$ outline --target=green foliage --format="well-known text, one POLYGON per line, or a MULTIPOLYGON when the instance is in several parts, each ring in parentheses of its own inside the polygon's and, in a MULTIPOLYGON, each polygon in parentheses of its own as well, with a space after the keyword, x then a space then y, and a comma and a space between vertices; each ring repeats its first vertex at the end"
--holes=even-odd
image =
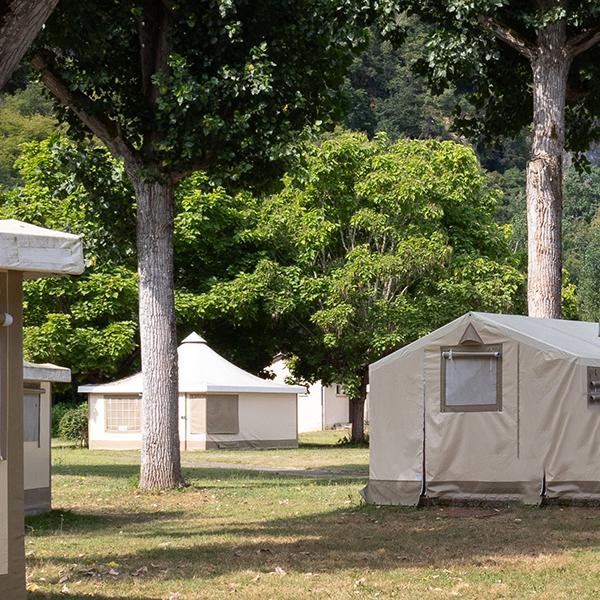
MULTIPOLYGON (((377 29, 373 28, 369 46, 355 61, 350 71, 347 86, 349 108, 344 124, 348 129, 365 132, 371 137, 378 131, 385 132, 392 141, 402 138, 416 138, 457 139, 452 130, 454 111, 471 109, 463 96, 464 86, 450 87, 438 95, 433 95, 428 88, 426 79, 414 71, 414 66, 425 60, 428 55, 427 44, 430 37, 430 29, 413 16, 409 18, 402 14, 395 25, 404 29, 405 35, 401 42, 395 45, 381 36, 377 29)), ((483 166, 491 170, 503 172, 512 167, 524 168, 527 155, 526 136, 522 131, 514 141, 504 136, 484 141, 477 136, 469 137, 483 166)))
POLYGON ((85 402, 65 410, 60 420, 58 430, 58 437, 62 439, 74 441, 81 447, 88 447, 88 404, 85 402))
MULTIPOLYGON (((25 352, 28 359, 40 362, 48 361, 71 367, 75 382, 89 381, 94 382, 127 375, 139 367, 136 258, 133 232, 135 228, 134 202, 120 162, 113 159, 105 149, 90 145, 76 144, 60 136, 26 145, 19 163, 23 184, 0 197, 0 215, 4 218, 15 218, 84 235, 87 270, 81 277, 31 280, 25 283, 25 352)), ((176 193, 177 214, 175 226, 176 274, 178 321, 182 336, 195 329, 204 333, 219 350, 242 366, 258 372, 276 349, 260 341, 263 333, 256 325, 205 319, 194 308, 198 292, 205 291, 218 281, 230 279, 240 271, 252 269, 264 252, 252 233, 258 217, 259 200, 247 193, 229 195, 221 186, 211 185, 205 174, 198 173, 181 183, 176 193)))
MULTIPOLYGON (((563 232, 563 263, 567 276, 563 290, 563 308, 564 316, 576 316, 575 303, 572 297, 575 292, 572 286, 582 285, 589 286, 591 273, 589 265, 584 277, 583 269, 584 258, 593 248, 592 220, 600 206, 600 167, 592 166, 585 171, 580 172, 572 167, 566 171, 564 179, 563 232)), ((527 249, 527 234, 525 184, 525 172, 515 169, 511 169, 502 174, 492 175, 491 181, 503 190, 503 195, 498 207, 496 218, 500 223, 509 225, 511 233, 510 242, 513 251, 519 255, 521 261, 525 265, 527 249)), ((589 300, 582 301, 581 306, 589 306, 589 300)), ((579 292, 585 295, 590 294, 582 288, 579 292)), ((585 314, 592 314, 585 309, 585 314)))
POLYGON ((28 281, 24 285, 25 326, 24 331, 24 352, 27 359, 39 362, 48 361, 71 367, 75 380, 82 378, 97 381, 116 374, 127 368, 135 358, 137 331, 137 279, 131 263, 135 258, 131 236, 134 225, 133 201, 120 164, 109 156, 105 150, 89 145, 81 147, 59 136, 53 136, 47 140, 26 144, 17 163, 23 184, 0 197, 0 217, 15 218, 42 226, 69 231, 83 236, 86 249, 87 270, 83 276, 71 278, 46 278, 28 281))
POLYGON ((230 194, 221 186, 212 185, 205 173, 198 172, 182 182, 176 193, 177 214, 175 221, 175 278, 179 289, 200 291, 208 288, 217 280, 231 278, 241 270, 245 270, 254 266, 261 252, 251 232, 256 220, 259 201, 249 193, 230 194))
POLYGON ((83 235, 88 265, 92 266, 97 262, 113 261, 135 267, 135 217, 133 196, 121 162, 112 158, 104 149, 94 144, 76 144, 57 133, 40 142, 34 142, 22 145, 20 158, 15 163, 23 184, 2 196, 2 211, 14 218, 50 228, 55 228, 83 235))
POLYGON ((300 379, 342 383, 352 398, 357 397, 369 363, 468 310, 517 311, 522 307, 523 277, 512 262, 504 231, 491 220, 499 193, 489 188, 471 149, 449 142, 402 140, 392 145, 381 135, 370 141, 360 134, 343 134, 325 141, 308 154, 302 167, 285 178, 283 191, 264 201, 257 231, 269 256, 260 261, 252 272, 240 274, 235 280, 218 285, 196 301, 196 308, 208 316, 260 321, 266 317, 280 344, 278 349, 295 356, 291 367, 300 379))
POLYGON ((578 292, 579 309, 584 320, 600 321, 600 219, 596 218, 590 231, 589 240, 583 259, 582 270, 578 292))
POLYGON ((0 94, 0 191, 8 189, 19 183, 20 179, 18 172, 14 164, 20 153, 21 145, 27 142, 44 139, 52 134, 56 127, 56 121, 51 115, 51 102, 42 94, 40 86, 35 84, 11 94, 0 94))
MULTIPOLYGON (((533 109, 530 65, 525 57, 493 36, 492 29, 481 25, 482 19, 490 19, 511 31, 512 35, 535 46, 538 31, 549 21, 565 20, 569 40, 595 30, 600 24, 600 5, 590 0, 581 0, 576 2, 543 4, 516 0, 451 0, 444 2, 433 0, 405 0, 384 3, 384 26, 397 37, 405 27, 405 20, 392 18, 398 13, 405 11, 416 16, 429 28, 425 55, 417 64, 419 71, 427 77, 434 93, 438 93, 456 86, 464 92, 465 103, 460 103, 456 123, 461 131, 471 139, 495 139, 518 134, 531 123, 533 109)), ((567 100, 567 147, 576 152, 585 152, 600 135, 596 120, 600 114, 600 46, 596 45, 574 59, 569 76, 567 100)))
MULTIPOLYGON (((365 43, 366 25, 372 14, 369 4, 351 0, 271 0, 227 2, 185 0, 179 3, 63 0, 49 20, 34 49, 71 92, 71 100, 81 109, 105 122, 123 141, 117 152, 131 154, 148 177, 187 173, 199 166, 217 176, 228 175, 238 180, 254 172, 264 184, 270 166, 288 158, 290 145, 306 127, 340 118, 344 101, 338 91, 354 54, 365 43), (166 49, 160 34, 166 32, 166 49)), ((60 115, 74 135, 84 133, 84 126, 74 112, 60 108, 60 115)))
POLYGON ((457 96, 450 90, 440 97, 433 97, 428 91, 423 78, 412 73, 412 64, 424 55, 424 47, 427 37, 427 31, 413 19, 409 34, 400 48, 395 49, 389 41, 382 40, 377 31, 373 30, 368 48, 355 61, 349 74, 350 111, 345 120, 345 125, 352 130, 363 131, 372 137, 377 131, 384 131, 393 141, 404 137, 415 138, 448 138, 450 118, 457 96))
POLYGON ((73 407, 72 403, 57 402, 59 403, 53 403, 51 409, 51 437, 55 438, 59 436, 59 428, 60 422, 64 414, 73 407))

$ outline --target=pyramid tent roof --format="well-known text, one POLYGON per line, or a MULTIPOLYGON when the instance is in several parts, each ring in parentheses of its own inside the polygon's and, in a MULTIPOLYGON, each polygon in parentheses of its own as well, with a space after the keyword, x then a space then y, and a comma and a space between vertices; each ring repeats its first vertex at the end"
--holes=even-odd
MULTIPOLYGON (((300 394, 306 391, 303 386, 294 386, 278 383, 258 377, 238 367, 211 349, 203 338, 194 332, 185 338, 178 348, 179 380, 179 393, 240 393, 244 392, 253 393, 287 393, 300 394)), ((110 383, 95 385, 83 385, 78 388, 79 393, 107 393, 142 394, 142 374, 138 373, 132 376, 110 383)))
POLYGON ((543 350, 558 357, 563 357, 583 362, 600 362, 600 349, 599 324, 595 322, 573 321, 569 320, 536 318, 522 315, 511 315, 475 312, 470 312, 372 364, 370 368, 375 369, 433 342, 457 328, 473 324, 476 330, 478 324, 486 324, 502 330, 515 339, 543 350))

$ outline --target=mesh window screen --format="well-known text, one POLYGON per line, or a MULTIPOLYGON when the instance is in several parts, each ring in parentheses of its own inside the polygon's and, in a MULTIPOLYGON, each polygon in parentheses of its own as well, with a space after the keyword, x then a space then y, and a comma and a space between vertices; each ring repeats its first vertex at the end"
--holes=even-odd
POLYGON ((446 372, 446 404, 450 406, 469 405, 496 405, 497 371, 496 364, 498 359, 493 357, 484 357, 482 358, 459 358, 447 359, 446 372))
POLYGON ((128 398, 105 398, 106 424, 106 431, 111 432, 137 432, 141 430, 141 399, 136 397, 130 397, 128 398))
POLYGON ((206 431, 210 434, 235 434, 239 433, 238 401, 238 396, 226 395, 210 395, 206 397, 206 431))
POLYGON ((41 390, 26 390, 24 397, 23 417, 24 429, 24 442, 35 442, 39 444, 40 438, 40 418, 41 390))
POLYGON ((502 408, 501 370, 502 360, 501 346, 479 346, 477 351, 472 348, 456 347, 443 349, 441 359, 441 411, 446 412, 473 411, 496 411, 502 408))

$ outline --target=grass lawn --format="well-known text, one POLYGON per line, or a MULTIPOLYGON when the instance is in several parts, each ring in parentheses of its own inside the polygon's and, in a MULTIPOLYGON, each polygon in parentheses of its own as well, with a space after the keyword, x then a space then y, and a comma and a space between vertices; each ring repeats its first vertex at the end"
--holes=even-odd
POLYGON ((241 598, 245 600, 380 598, 433 599, 450 598, 490 599, 503 598, 600 598, 600 510, 594 508, 494 509, 435 508, 421 509, 380 508, 361 505, 358 492, 363 480, 346 475, 348 470, 365 472, 367 450, 335 446, 334 434, 329 433, 293 450, 185 453, 185 463, 222 463, 335 470, 331 477, 307 477, 221 468, 187 468, 188 489, 160 494, 138 493, 135 488, 139 459, 137 453, 80 450, 69 448, 54 448, 53 513, 28 519, 26 543, 30 599, 150 599, 241 598))

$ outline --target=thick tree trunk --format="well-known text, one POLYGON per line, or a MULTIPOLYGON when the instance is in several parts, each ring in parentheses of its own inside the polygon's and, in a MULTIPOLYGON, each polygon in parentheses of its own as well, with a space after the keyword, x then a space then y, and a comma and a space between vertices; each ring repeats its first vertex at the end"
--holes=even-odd
POLYGON ((178 376, 173 273, 173 233, 174 213, 173 184, 169 182, 144 182, 134 173, 130 173, 137 200, 137 234, 139 293, 139 313, 143 383, 142 416, 142 443, 140 481, 139 486, 143 489, 162 489, 175 487, 184 484, 181 473, 178 425, 178 376))
POLYGON ((567 79, 571 61, 566 51, 566 27, 564 21, 549 24, 538 33, 538 48, 532 61, 533 79, 533 130, 530 157, 527 167, 528 274, 528 309, 530 317, 561 318, 561 294, 562 272, 561 243, 562 193, 562 165, 565 143, 565 111, 567 79))
POLYGON ((5 0, 0 2, 0 90, 2 90, 25 53, 29 48, 42 26, 54 9, 59 0, 5 0))
POLYGON ((363 443, 365 440, 365 434, 364 425, 365 421, 364 414, 364 410, 367 392, 368 376, 366 373, 361 380, 361 384, 358 396, 350 399, 350 420, 352 428, 351 439, 352 443, 363 443))

